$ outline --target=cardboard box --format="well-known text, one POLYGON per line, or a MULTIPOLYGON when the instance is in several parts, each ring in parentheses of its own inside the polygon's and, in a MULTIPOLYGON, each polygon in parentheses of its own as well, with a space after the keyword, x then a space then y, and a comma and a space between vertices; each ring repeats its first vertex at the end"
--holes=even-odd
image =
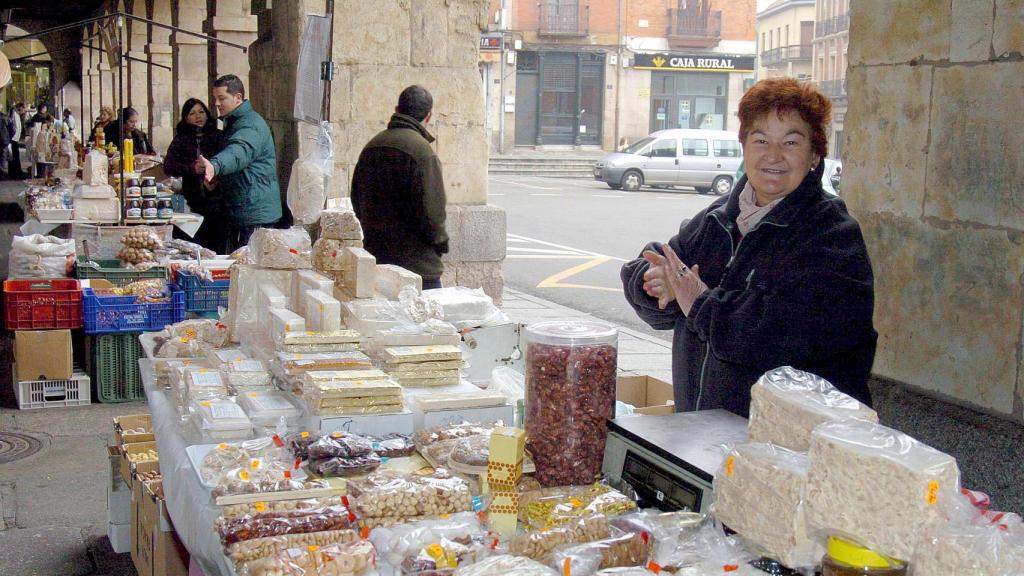
POLYGON ((143 571, 140 566, 149 566, 149 560, 144 560, 139 557, 139 538, 141 530, 140 504, 143 500, 142 493, 143 486, 139 482, 132 490, 129 527, 130 535, 130 551, 132 559, 137 571, 140 575, 143 575, 143 571))
POLYGON ((147 414, 129 415, 113 418, 114 436, 116 446, 135 443, 146 442, 152 442, 156 439, 153 433, 152 416, 147 414), (143 433, 138 433, 124 432, 128 430, 141 429, 147 430, 143 433))
POLYGON ((118 554, 129 553, 131 550, 131 540, 130 536, 131 530, 131 525, 127 523, 123 524, 118 524, 108 523, 108 535, 113 551, 118 554))
POLYGON ((120 447, 121 459, 120 470, 121 476, 129 486, 134 486, 135 483, 133 479, 134 468, 127 454, 141 453, 157 449, 155 440, 150 442, 143 442, 124 445, 120 447))
POLYGON ((496 492, 493 495, 488 514, 489 528, 506 537, 516 534, 518 523, 518 512, 520 501, 520 495, 516 492, 496 492))
POLYGON ((616 390, 616 399, 634 406, 637 414, 654 415, 670 414, 675 412, 673 388, 672 384, 647 375, 637 376, 620 376, 617 381, 616 390))
POLYGON ((66 380, 71 378, 73 372, 72 343, 70 330, 42 330, 38 331, 15 331, 15 358, 18 381, 39 380, 66 380))
POLYGON ((137 482, 140 501, 139 510, 138 555, 140 560, 136 562, 136 569, 140 576, 184 576, 188 574, 189 556, 176 534, 167 511, 162 489, 162 481, 137 482))
POLYGON ((494 429, 490 439, 486 481, 489 490, 495 492, 495 496, 504 491, 514 492, 517 484, 522 476, 523 462, 525 451, 525 431, 517 428, 501 427, 494 429))

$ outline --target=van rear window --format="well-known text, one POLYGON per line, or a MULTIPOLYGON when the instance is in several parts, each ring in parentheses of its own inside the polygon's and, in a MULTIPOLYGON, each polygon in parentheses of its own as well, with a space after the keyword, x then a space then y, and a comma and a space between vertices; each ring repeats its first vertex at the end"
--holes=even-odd
POLYGON ((684 139, 682 140, 683 150, 683 155, 688 156, 708 156, 708 144, 706 139, 684 139))
POLYGON ((714 154, 717 157, 740 157, 742 154, 742 150, 738 141, 726 140, 713 140, 714 154))

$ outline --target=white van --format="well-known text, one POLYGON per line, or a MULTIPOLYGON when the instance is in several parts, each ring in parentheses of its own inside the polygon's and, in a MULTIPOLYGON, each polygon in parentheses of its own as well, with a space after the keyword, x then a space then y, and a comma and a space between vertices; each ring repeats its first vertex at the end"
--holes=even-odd
POLYGON ((731 192, 736 171, 742 163, 742 151, 737 133, 728 131, 693 129, 670 129, 655 132, 621 151, 607 155, 595 164, 594 179, 605 182, 613 189, 637 190, 642 185, 662 187, 681 186, 692 186, 702 193, 713 191, 719 195, 731 192))

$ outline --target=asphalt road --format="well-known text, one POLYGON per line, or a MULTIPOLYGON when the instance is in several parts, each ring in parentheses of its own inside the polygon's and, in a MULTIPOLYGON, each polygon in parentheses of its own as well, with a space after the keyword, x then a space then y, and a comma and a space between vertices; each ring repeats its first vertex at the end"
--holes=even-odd
POLYGON ((638 319, 623 297, 619 272, 623 263, 636 257, 646 243, 653 240, 666 241, 677 232, 681 221, 692 217, 714 200, 714 196, 702 196, 687 188, 664 190, 644 188, 636 192, 615 191, 594 180, 501 175, 489 178, 489 203, 505 208, 507 214, 508 252, 504 265, 505 283, 513 288, 576 309, 586 311, 597 317, 667 339, 671 339, 671 333, 655 331, 638 319))

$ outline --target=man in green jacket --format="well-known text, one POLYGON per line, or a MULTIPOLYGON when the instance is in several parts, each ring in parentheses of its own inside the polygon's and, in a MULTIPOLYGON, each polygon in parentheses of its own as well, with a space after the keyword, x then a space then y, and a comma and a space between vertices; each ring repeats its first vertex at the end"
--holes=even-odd
POLYGON ((403 91, 386 130, 375 136, 364 148, 355 167, 351 189, 352 205, 364 229, 364 247, 382 264, 396 264, 422 276, 424 289, 440 288, 443 269, 441 255, 448 251, 448 235, 445 228, 446 198, 440 161, 430 144, 435 139, 424 127, 431 119, 433 102, 431 94, 421 86, 413 85, 403 91))
POLYGON ((276 152, 270 127, 245 98, 244 86, 236 75, 225 75, 215 80, 213 93, 218 112, 225 124, 226 148, 211 159, 200 156, 196 163, 197 172, 204 173, 207 187, 213 187, 216 178, 227 204, 228 221, 228 250, 232 251, 247 244, 254 229, 274 226, 282 217, 281 197, 276 168, 276 152))

